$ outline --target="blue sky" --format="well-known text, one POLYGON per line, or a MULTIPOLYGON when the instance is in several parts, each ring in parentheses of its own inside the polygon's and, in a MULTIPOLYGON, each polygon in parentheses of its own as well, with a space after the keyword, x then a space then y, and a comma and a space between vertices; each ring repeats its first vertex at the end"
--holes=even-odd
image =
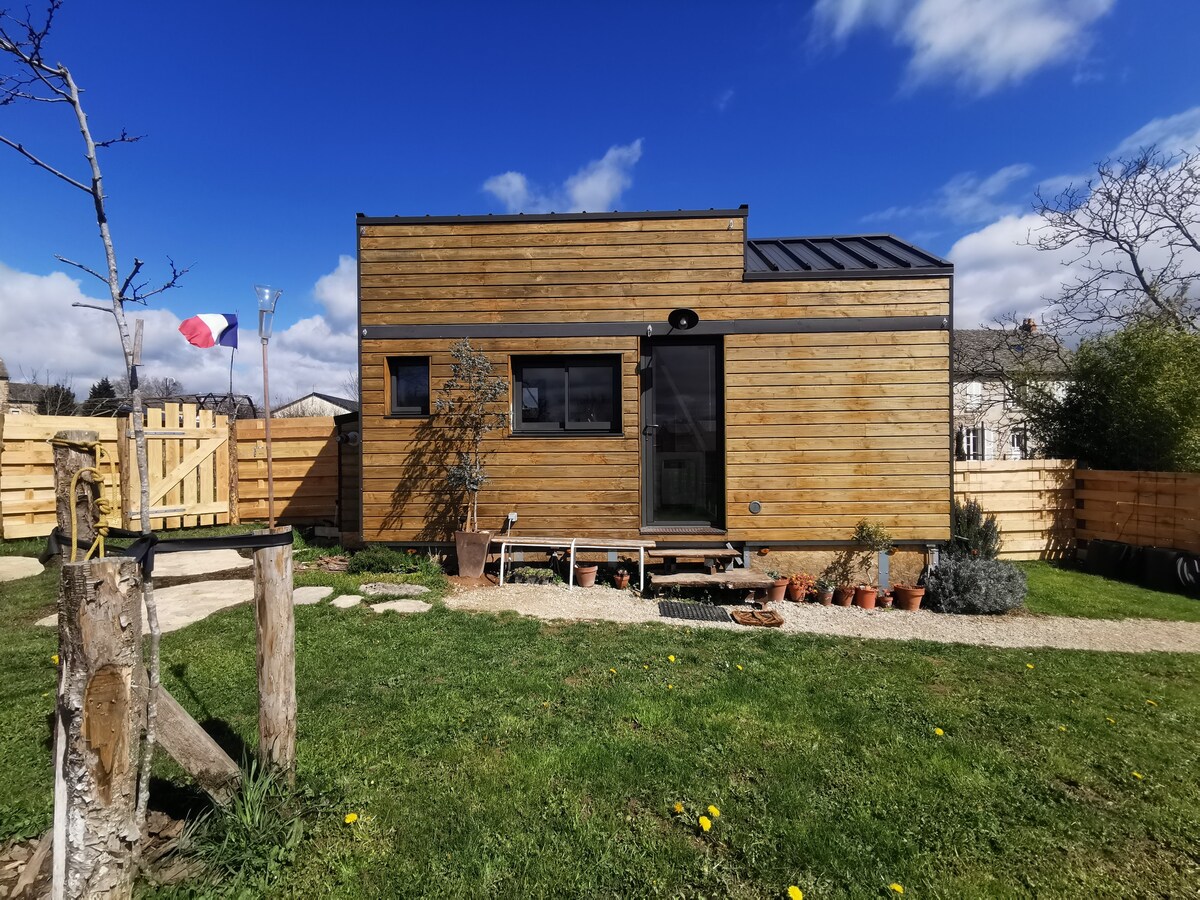
MULTIPOLYGON (((173 331, 181 318, 199 312, 239 312, 252 327, 253 283, 264 280, 284 289, 272 352, 272 392, 283 400, 315 388, 336 394, 354 365, 354 215, 475 213, 574 208, 667 209, 749 205, 751 237, 889 231, 951 258, 958 267, 959 324, 970 324, 1009 309, 1032 313, 1063 275, 1059 262, 1019 246, 1034 188, 1085 175, 1094 161, 1145 140, 1194 146, 1200 139, 1200 4, 1178 0, 825 0, 813 3, 355 3, 85 3, 69 0, 59 19, 48 55, 69 65, 82 86, 97 137, 128 131, 146 138, 103 157, 116 247, 126 263, 137 254, 156 277, 168 256, 194 267, 181 288, 155 300, 147 318, 147 369, 198 390, 223 387, 228 358, 191 348, 173 331)), ((86 198, 0 146, 0 353, 11 370, 73 381, 77 392, 120 367, 114 328, 100 314, 70 309, 71 300, 105 293, 53 259, 55 252, 100 266, 100 247, 86 198)), ((74 172, 82 162, 77 135, 63 107, 0 108, 0 131, 74 172)), ((246 331, 237 369, 238 389, 258 393, 257 346, 246 331)))

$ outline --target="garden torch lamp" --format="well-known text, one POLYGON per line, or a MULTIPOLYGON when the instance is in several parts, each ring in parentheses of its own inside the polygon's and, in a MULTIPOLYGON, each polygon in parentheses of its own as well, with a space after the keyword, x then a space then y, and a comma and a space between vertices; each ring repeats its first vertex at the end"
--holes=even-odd
POLYGON ((271 410, 269 394, 268 365, 268 356, 267 349, 273 326, 273 318, 276 304, 282 292, 267 285, 255 285, 254 289, 257 296, 259 316, 259 332, 262 348, 262 364, 264 391, 264 404, 265 418, 264 422, 267 469, 268 515, 268 527, 272 532, 275 527, 271 436, 271 410))

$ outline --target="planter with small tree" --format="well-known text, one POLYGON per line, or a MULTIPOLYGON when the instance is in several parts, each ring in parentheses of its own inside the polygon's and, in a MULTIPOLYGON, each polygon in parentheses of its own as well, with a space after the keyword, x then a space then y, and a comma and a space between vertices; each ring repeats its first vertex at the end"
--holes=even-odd
POLYGON ((485 461, 484 440, 490 432, 504 427, 508 420, 507 411, 496 411, 495 406, 507 397, 507 381, 496 373, 488 357, 464 338, 451 346, 451 376, 442 386, 435 407, 455 461, 447 463, 445 483, 448 490, 464 504, 463 527, 454 534, 460 576, 481 577, 493 532, 478 529, 478 494, 487 480, 485 461))
POLYGON ((846 606, 853 604, 865 609, 871 609, 875 607, 878 588, 873 584, 862 581, 856 582, 856 575, 861 573, 864 578, 869 578, 872 564, 878 553, 891 551, 893 544, 892 537, 885 527, 866 518, 858 522, 852 537, 855 546, 842 550, 826 568, 822 576, 824 580, 835 585, 832 601, 835 605, 846 606))

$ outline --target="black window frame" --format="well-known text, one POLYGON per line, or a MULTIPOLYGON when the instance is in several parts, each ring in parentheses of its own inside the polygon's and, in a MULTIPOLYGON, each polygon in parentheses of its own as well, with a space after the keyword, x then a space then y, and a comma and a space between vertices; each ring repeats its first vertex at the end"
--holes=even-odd
POLYGON ((430 416, 431 402, 430 356, 417 356, 398 355, 385 357, 388 376, 387 418, 424 418, 430 416), (396 402, 398 369, 402 363, 415 367, 420 366, 424 371, 425 393, 423 406, 407 406, 399 407, 396 402))
POLYGON ((510 357, 510 367, 512 378, 512 434, 524 437, 574 437, 623 436, 622 381, 622 356, 619 352, 590 354, 568 353, 534 354, 515 354, 510 357), (573 367, 608 368, 612 378, 612 404, 611 417, 608 423, 572 422, 566 418, 570 408, 570 389, 569 370, 573 367), (561 368, 563 381, 563 419, 559 422, 524 422, 522 399, 524 392, 522 373, 524 368, 561 368))

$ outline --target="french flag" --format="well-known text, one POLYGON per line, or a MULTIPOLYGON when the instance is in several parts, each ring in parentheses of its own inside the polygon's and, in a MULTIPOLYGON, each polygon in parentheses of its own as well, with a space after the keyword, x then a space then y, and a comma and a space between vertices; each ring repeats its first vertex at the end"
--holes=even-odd
POLYGON ((237 316, 232 314, 199 314, 183 321, 179 327, 180 332, 190 344, 202 348, 208 348, 218 345, 234 348, 238 347, 237 330, 237 316))

